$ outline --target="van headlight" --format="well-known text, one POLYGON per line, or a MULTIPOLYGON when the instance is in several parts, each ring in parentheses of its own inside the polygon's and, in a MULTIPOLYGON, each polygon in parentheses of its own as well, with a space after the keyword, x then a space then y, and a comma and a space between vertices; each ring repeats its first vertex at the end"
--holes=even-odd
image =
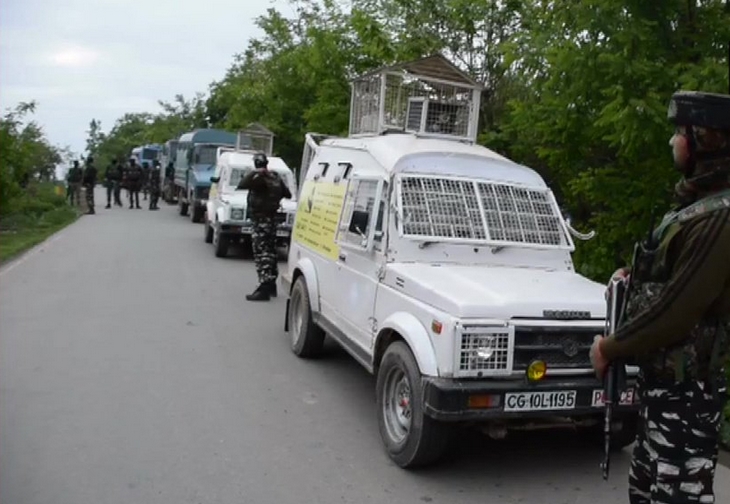
POLYGON ((243 220, 244 216, 244 210, 240 208, 232 208, 230 212, 230 216, 231 220, 243 220))

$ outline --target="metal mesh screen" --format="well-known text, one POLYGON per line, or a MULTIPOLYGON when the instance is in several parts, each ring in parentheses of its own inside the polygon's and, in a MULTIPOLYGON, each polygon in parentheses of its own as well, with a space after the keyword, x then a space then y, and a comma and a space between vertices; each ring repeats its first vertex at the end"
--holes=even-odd
POLYGON ((380 75, 372 75, 358 79, 353 82, 350 126, 350 134, 373 134, 389 129, 414 131, 459 137, 468 137, 472 113, 473 91, 472 87, 434 82, 426 78, 412 76, 408 74, 387 73, 380 75), (380 110, 381 100, 383 105, 383 113, 381 118, 380 110), (383 90, 381 79, 385 79, 385 85, 383 90))
POLYGON ((459 180, 409 177, 403 179, 401 187, 403 218, 403 229, 405 234, 422 236, 426 235, 452 238, 485 239, 486 235, 473 182, 459 180))
POLYGON ((465 327, 461 337, 459 360, 459 371, 463 372, 484 371, 509 371, 509 332, 507 331, 485 333, 477 328, 465 327))
POLYGON ((486 240, 498 242, 521 243, 554 246, 567 245, 557 209, 546 190, 527 189, 509 185, 445 178, 406 176, 401 179, 399 195, 402 213, 402 229, 405 236, 449 239, 486 240))

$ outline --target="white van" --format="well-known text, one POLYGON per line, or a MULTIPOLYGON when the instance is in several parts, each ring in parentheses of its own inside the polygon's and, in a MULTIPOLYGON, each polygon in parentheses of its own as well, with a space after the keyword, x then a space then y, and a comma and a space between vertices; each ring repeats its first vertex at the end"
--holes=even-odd
MULTIPOLYGON (((470 142, 466 126, 457 142, 442 133, 430 135, 421 122, 417 131, 380 131, 368 135, 351 126, 350 138, 328 138, 318 142, 308 134, 301 190, 283 288, 289 294, 285 319, 293 351, 302 358, 318 355, 328 334, 376 377, 377 412, 382 439, 391 458, 403 468, 436 461, 447 446, 454 422, 481 422, 492 437, 503 437, 509 428, 584 427, 600 442, 602 429, 602 385, 592 371, 588 352, 594 336, 604 332, 606 307, 603 286, 576 274, 571 258, 574 232, 564 219, 550 189, 535 171, 470 142)), ((632 377, 615 411, 613 447, 622 447, 634 441, 637 412, 632 377)))
MULTIPOLYGON (((204 236, 206 243, 212 243, 217 257, 227 257, 229 245, 242 243, 247 249, 251 247, 252 224, 247 212, 248 190, 237 190, 238 183, 245 174, 254 169, 253 158, 255 151, 238 151, 222 150, 219 154, 214 176, 211 179, 211 188, 206 206, 204 236)), ((278 213, 277 246, 289 246, 293 222, 297 204, 295 199, 289 200, 283 199, 278 213)), ((270 156, 268 169, 277 172, 288 186, 293 195, 296 195, 296 181, 292 171, 280 157, 270 156)))

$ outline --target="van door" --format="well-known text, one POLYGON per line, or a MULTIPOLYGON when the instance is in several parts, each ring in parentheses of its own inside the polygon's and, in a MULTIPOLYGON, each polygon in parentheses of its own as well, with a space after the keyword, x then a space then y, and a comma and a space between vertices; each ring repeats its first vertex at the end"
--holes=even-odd
POLYGON ((349 180, 344 206, 337 231, 337 241, 340 248, 339 255, 336 261, 338 294, 330 299, 338 319, 343 325, 346 333, 366 354, 370 355, 374 337, 373 333, 375 300, 379 281, 378 275, 382 254, 374 248, 378 236, 382 236, 382 221, 379 217, 384 207, 382 203, 384 187, 384 180, 372 177, 354 177, 349 180))

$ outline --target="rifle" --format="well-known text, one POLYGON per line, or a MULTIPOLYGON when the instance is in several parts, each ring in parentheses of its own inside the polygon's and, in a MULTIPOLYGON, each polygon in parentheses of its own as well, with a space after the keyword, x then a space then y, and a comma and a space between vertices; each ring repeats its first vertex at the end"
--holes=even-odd
MULTIPOLYGON (((607 337, 615 333, 623 321, 633 281, 637 276, 646 277, 651 269, 658 243, 654 234, 655 216, 655 208, 651 214, 649 232, 645 241, 636 244, 632 263, 632 269, 628 281, 623 278, 618 279, 612 278, 609 284, 609 290, 607 298, 607 314, 604 335, 607 337)), ((604 480, 608 479, 610 467, 611 432, 613 409, 620 401, 621 392, 625 389, 626 381, 626 363, 620 358, 610 363, 604 376, 604 459, 601 465, 604 480)))
MULTIPOLYGON (((604 480, 608 479, 610 467, 611 433, 613 411, 614 405, 620 401, 620 394, 625 384, 626 372, 624 363, 620 361, 612 361, 607 369, 604 378, 604 403, 605 407, 604 418, 604 459, 601 465, 604 480)), ((607 337, 614 333, 618 326, 624 310, 627 288, 625 280, 612 278, 609 284, 609 290, 607 300, 607 315, 604 335, 607 337)))

